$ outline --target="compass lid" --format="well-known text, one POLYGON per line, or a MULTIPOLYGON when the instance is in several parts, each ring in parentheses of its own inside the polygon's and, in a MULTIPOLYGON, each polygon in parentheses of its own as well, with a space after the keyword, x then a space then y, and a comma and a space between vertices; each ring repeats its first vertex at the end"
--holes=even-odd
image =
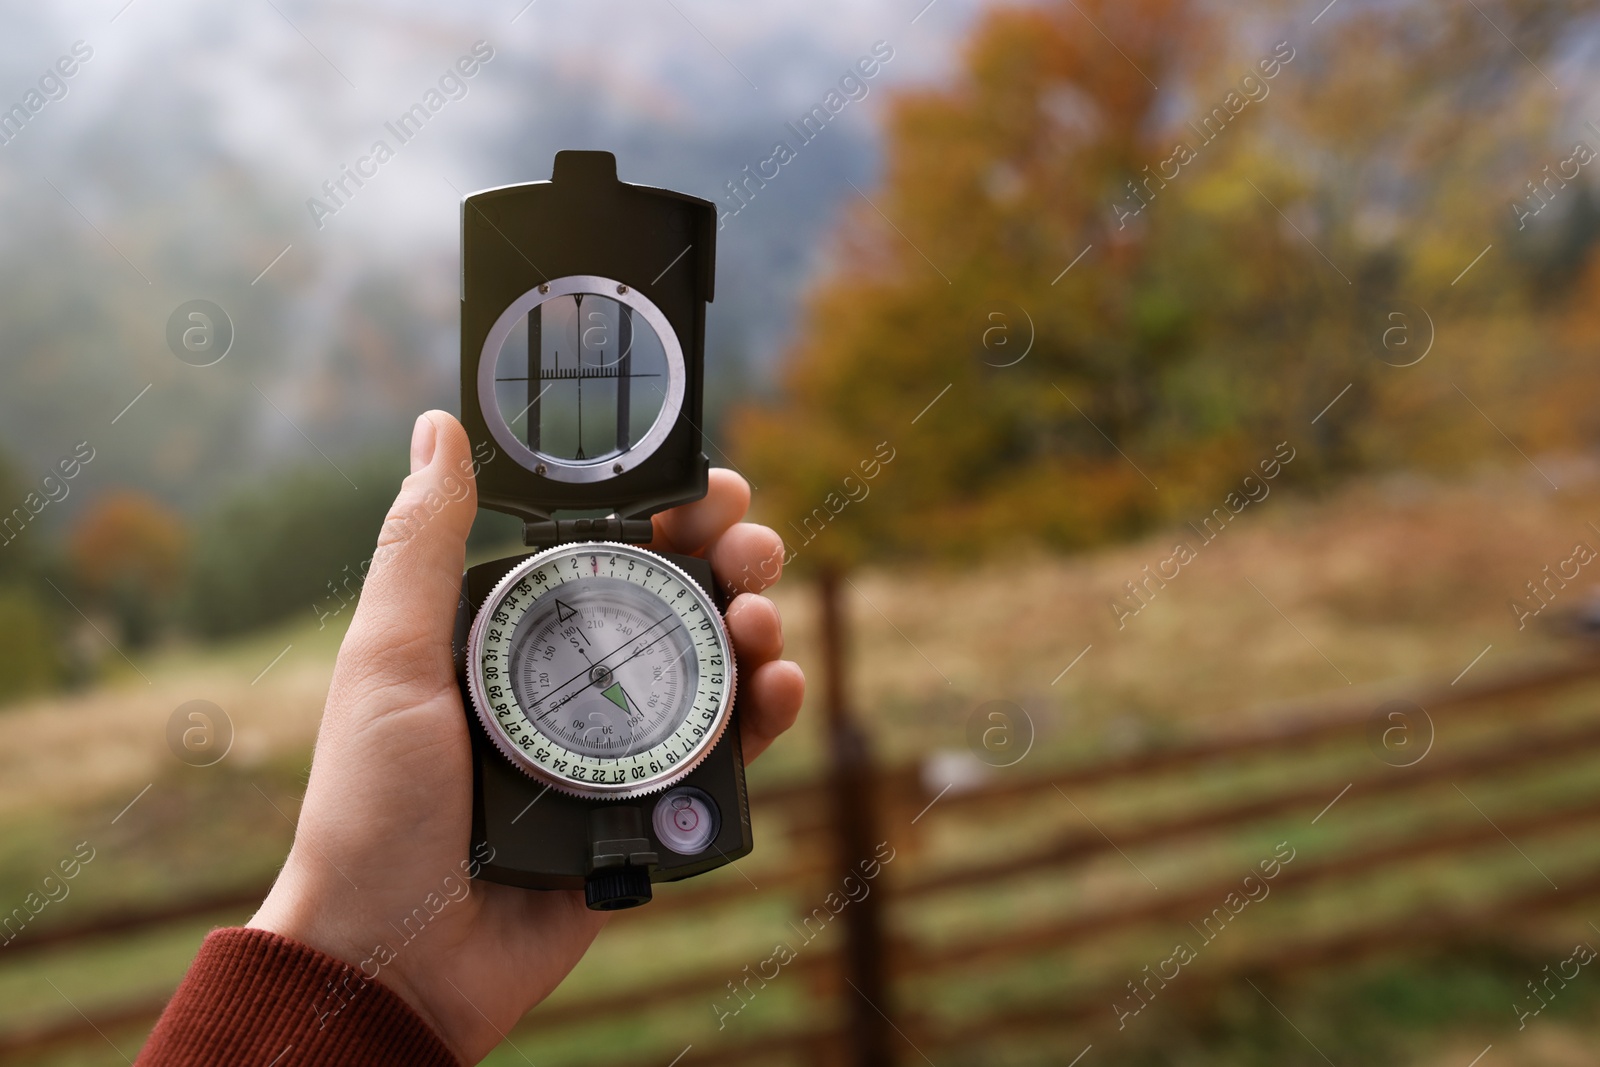
POLYGON ((712 297, 717 210, 703 199, 617 180, 615 156, 608 152, 564 151, 556 155, 552 180, 502 187, 471 194, 462 203, 461 418, 480 462, 477 478, 480 505, 524 518, 530 544, 589 536, 647 540, 650 514, 705 495, 708 466, 701 437, 705 308, 712 297), (558 512, 588 512, 583 531, 558 512))

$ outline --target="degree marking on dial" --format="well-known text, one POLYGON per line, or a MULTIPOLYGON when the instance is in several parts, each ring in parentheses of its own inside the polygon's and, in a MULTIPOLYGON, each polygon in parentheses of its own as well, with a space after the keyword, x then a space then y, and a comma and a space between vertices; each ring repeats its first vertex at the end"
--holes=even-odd
MULTIPOLYGON (((672 628, 664 631, 647 644, 642 646, 630 656, 614 665, 611 669, 615 671, 625 664, 633 660, 673 632, 672 628)), ((533 721, 536 725, 549 715, 584 692, 585 688, 581 687, 535 718, 533 721)), ((603 665, 608 658, 628 648, 628 642, 595 662, 596 666, 603 665)), ((590 671, 584 670, 555 690, 559 691, 579 678, 586 677, 590 671)), ((677 615, 671 615, 646 628, 646 632, 664 622, 677 619, 677 615)))

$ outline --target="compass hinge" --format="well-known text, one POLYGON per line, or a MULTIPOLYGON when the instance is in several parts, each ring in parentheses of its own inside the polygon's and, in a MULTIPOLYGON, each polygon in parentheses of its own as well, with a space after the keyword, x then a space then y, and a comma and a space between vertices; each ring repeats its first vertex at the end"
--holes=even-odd
POLYGON ((614 515, 601 518, 589 518, 524 521, 524 543, 530 547, 544 547, 580 540, 603 540, 630 543, 646 544, 654 538, 653 523, 648 519, 623 519, 614 515))

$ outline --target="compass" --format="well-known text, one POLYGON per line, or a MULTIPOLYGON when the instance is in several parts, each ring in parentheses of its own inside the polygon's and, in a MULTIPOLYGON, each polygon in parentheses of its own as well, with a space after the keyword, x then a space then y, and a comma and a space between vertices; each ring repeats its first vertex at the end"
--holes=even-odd
POLYGON ((473 855, 488 855, 479 876, 532 889, 583 889, 591 909, 614 910, 650 901, 653 884, 701 874, 749 853, 752 843, 737 723, 735 662, 722 617, 724 598, 703 558, 651 551, 652 514, 705 495, 708 469, 701 438, 704 313, 712 294, 716 209, 705 200, 619 181, 609 152, 560 152, 550 181, 485 190, 463 200, 462 419, 478 455, 490 455, 477 474, 480 506, 519 516, 530 552, 470 567, 464 578, 456 641, 457 667, 473 742, 473 855))

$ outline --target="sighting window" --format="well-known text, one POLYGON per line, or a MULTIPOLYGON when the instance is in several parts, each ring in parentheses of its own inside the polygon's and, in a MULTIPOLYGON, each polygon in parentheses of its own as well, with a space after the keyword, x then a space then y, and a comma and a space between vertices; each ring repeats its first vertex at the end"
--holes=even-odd
POLYGON ((492 433, 502 444, 536 462, 542 474, 561 480, 588 481, 632 466, 658 448, 681 407, 684 387, 682 353, 662 313, 643 296, 605 278, 571 277, 556 280, 524 295, 503 313, 488 336, 480 372, 480 396, 492 433), (492 368, 492 379, 481 371, 492 368))

